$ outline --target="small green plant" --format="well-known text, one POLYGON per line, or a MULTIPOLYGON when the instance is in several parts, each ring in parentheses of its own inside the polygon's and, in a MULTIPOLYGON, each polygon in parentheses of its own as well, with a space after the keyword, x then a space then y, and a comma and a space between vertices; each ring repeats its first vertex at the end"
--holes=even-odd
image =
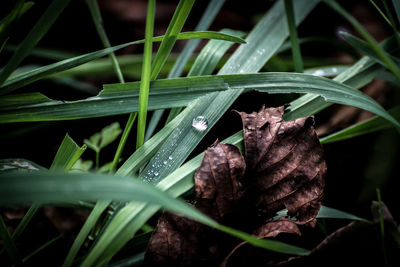
MULTIPOLYGON (((24 60, 31 54, 52 55, 35 47, 71 1, 67 0, 53 0, 22 42, 13 47, 9 39, 17 22, 25 17, 34 3, 18 0, 6 16, 0 20, 0 53, 15 50, 7 61, 0 64, 0 123, 6 125, 17 124, 27 129, 24 138, 29 136, 29 122, 69 121, 119 115, 126 121, 121 130, 119 122, 101 125, 102 130, 80 141, 81 147, 67 134, 60 145, 49 170, 25 159, 9 158, 0 161, 0 205, 32 204, 12 235, 0 215, 1 256, 11 265, 27 264, 44 249, 52 246, 62 237, 55 236, 30 253, 22 254, 17 242, 44 204, 67 205, 91 210, 88 217, 65 255, 62 266, 122 266, 143 264, 147 241, 155 227, 152 218, 156 218, 160 209, 179 214, 255 246, 271 251, 307 258, 312 249, 268 238, 264 239, 215 219, 209 213, 200 211, 179 198, 188 195, 194 187, 193 175, 201 164, 204 153, 189 159, 192 152, 242 94, 252 91, 271 94, 290 94, 292 100, 286 108, 282 120, 288 121, 315 115, 333 104, 348 105, 371 112, 374 117, 319 139, 320 144, 341 141, 392 127, 400 132, 400 110, 397 101, 388 111, 370 97, 358 90, 384 73, 387 80, 394 81, 397 88, 400 81, 399 42, 400 5, 398 1, 383 2, 384 11, 373 1, 371 6, 376 8, 393 31, 393 35, 379 44, 358 21, 335 0, 276 0, 249 33, 227 29, 216 32, 207 30, 225 1, 210 0, 194 32, 181 32, 194 4, 194 0, 180 0, 164 36, 154 37, 156 0, 148 0, 144 39, 112 46, 104 28, 100 10, 96 0, 87 0, 89 11, 104 49, 84 54, 58 58, 55 63, 29 69, 24 68, 24 60), (316 39, 298 39, 297 28, 318 4, 328 7, 347 20, 362 39, 344 31, 338 34, 355 50, 365 55, 350 65, 325 65, 322 59, 310 67, 300 48, 302 44, 316 39), (93 92, 93 87, 79 78, 99 74, 116 77, 119 83, 104 84, 101 91, 92 96, 77 100, 54 100, 33 89, 36 81, 47 80, 55 85, 66 78, 69 86, 82 92, 93 92), (143 55, 116 56, 115 52, 125 47, 144 43, 143 55), (278 71, 281 63, 279 56, 290 48, 290 69, 284 72, 264 71, 270 68, 278 71), (176 40, 188 39, 185 49, 177 55, 171 54, 176 40), (110 162, 104 162, 100 156, 105 147, 112 153, 110 162), (210 39, 198 55, 194 53, 200 39, 210 39), (94 159, 82 156, 88 147, 96 153, 94 159), (127 142, 136 136, 136 149, 126 147, 127 142), (154 57, 154 42, 161 42, 154 57), (239 45, 231 54, 227 54, 235 44, 239 45), (137 130, 136 135, 130 131, 135 126, 137 130), (394 13, 387 7, 393 5, 394 13), (123 153, 131 155, 124 159, 123 153), (160 79, 160 73, 167 78, 160 79)), ((319 206, 312 220, 330 218, 353 220, 360 224, 371 225, 375 223, 336 209, 319 206)), ((243 152, 243 131, 239 131, 220 142, 236 145, 243 152)), ((292 212, 283 210, 277 213, 281 218, 292 212)), ((382 247, 386 263, 389 258, 382 240, 382 247)), ((383 229, 383 218, 381 212, 379 223, 383 229)), ((394 241, 400 235, 393 230, 394 241)))

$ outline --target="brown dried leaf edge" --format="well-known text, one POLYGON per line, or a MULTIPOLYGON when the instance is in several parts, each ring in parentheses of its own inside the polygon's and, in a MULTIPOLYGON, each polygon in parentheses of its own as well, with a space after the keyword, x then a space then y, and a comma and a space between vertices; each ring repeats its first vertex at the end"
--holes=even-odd
MULTIPOLYGON (((268 108, 263 107, 260 111, 251 113, 238 112, 242 119, 244 131, 245 160, 235 145, 217 143, 207 149, 201 165, 194 175, 195 182, 196 200, 194 206, 217 221, 252 233, 261 238, 274 237, 280 233, 294 233, 301 235, 297 225, 315 226, 317 214, 320 208, 324 185, 324 177, 326 170, 322 147, 314 130, 312 117, 301 118, 287 122, 282 120, 284 107, 268 108), (275 221, 271 219, 276 213, 284 208, 288 209, 288 216, 275 221)), ((145 260, 148 265, 171 266, 186 266, 220 262, 239 247, 228 253, 232 248, 231 242, 217 240, 216 234, 212 229, 185 218, 170 214, 163 214, 149 242, 145 260)))

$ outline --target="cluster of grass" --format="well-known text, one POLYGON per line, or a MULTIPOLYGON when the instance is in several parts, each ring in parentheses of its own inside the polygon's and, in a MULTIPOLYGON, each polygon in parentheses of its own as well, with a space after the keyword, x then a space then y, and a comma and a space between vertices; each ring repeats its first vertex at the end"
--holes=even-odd
MULTIPOLYGON (((15 24, 28 12, 33 3, 18 0, 9 14, 0 21, 0 50, 14 49, 14 53, 0 70, 0 124, 72 120, 126 114, 127 120, 124 130, 116 122, 85 140, 85 145, 79 147, 67 134, 61 144, 49 170, 25 160, 13 159, 2 160, 0 171, 0 205, 34 203, 13 234, 9 234, 2 218, 0 216, 0 234, 4 247, 1 253, 8 253, 12 263, 16 265, 24 263, 46 246, 52 246, 52 239, 29 255, 21 255, 15 243, 40 207, 45 204, 67 203, 91 208, 90 214, 66 256, 63 266, 81 265, 86 266, 114 265, 112 258, 126 246, 134 246, 143 242, 143 235, 137 231, 149 229, 146 223, 161 208, 176 212, 244 240, 253 245, 281 253, 304 255, 310 253, 306 249, 272 240, 261 240, 250 235, 219 224, 177 198, 193 188, 193 174, 201 162, 202 154, 188 160, 189 155, 240 95, 251 90, 275 94, 302 93, 300 97, 292 101, 285 114, 285 120, 316 114, 334 103, 352 106, 372 112, 377 116, 320 139, 322 143, 335 142, 391 127, 400 131, 399 105, 387 111, 374 100, 358 90, 384 71, 392 80, 400 81, 400 65, 396 55, 400 39, 397 26, 400 21, 400 7, 397 0, 393 2, 395 13, 391 15, 385 1, 383 11, 372 1, 392 28, 395 35, 378 44, 356 20, 334 0, 277 0, 249 33, 230 30, 217 32, 206 31, 225 1, 211 0, 194 32, 181 32, 195 0, 180 0, 164 36, 153 37, 156 0, 148 0, 145 34, 145 39, 115 46, 111 45, 103 26, 100 10, 95 0, 86 1, 104 49, 81 55, 63 58, 55 63, 26 70, 21 64, 28 55, 41 52, 34 47, 47 32, 68 4, 70 0, 54 0, 17 47, 8 46, 8 38, 15 24), (328 6, 346 19, 360 35, 362 40, 346 32, 339 33, 345 41, 366 56, 349 66, 318 66, 317 70, 332 78, 309 75, 316 72, 304 67, 296 28, 318 4, 328 6), (107 73, 113 71, 120 83, 106 85, 98 95, 80 100, 69 101, 53 100, 38 92, 18 93, 37 80, 69 78, 79 88, 79 75, 108 68, 107 73), (139 82, 125 82, 129 78, 124 70, 129 64, 137 64, 136 56, 118 57, 114 52, 125 47, 144 43, 139 82), (291 48, 295 72, 259 72, 271 59, 286 48, 291 48), (170 69, 166 79, 158 79, 159 74, 169 61, 173 46, 178 39, 190 39, 170 69), (121 155, 135 123, 137 130, 136 148, 128 159, 121 162, 121 155), (99 161, 100 151, 115 140, 120 140, 111 162, 101 165, 99 161), (192 120, 199 116, 206 117, 209 127, 203 131, 193 130, 192 120), (81 156, 88 147, 96 153, 95 164, 82 160, 81 156), (202 38, 211 39, 194 60, 194 50, 202 38), (235 43, 240 44, 233 54, 226 56, 226 51, 235 43), (89 235, 94 239, 90 248, 82 248, 89 235), (153 58, 153 42, 162 42, 153 58), (108 56, 111 63, 100 65, 103 56, 108 56), (163 126, 161 118, 164 112, 170 112, 163 126), (218 64, 224 55, 228 59, 221 68, 218 64), (154 111, 151 119, 146 118, 150 111, 154 111), (188 68, 188 77, 181 77, 188 68)), ((363 220, 352 215, 323 206, 319 218, 345 218, 353 220, 363 220)), ((119 261, 118 264, 142 262, 144 249, 119 261)), ((239 132, 222 141, 240 146, 244 135, 239 132)))

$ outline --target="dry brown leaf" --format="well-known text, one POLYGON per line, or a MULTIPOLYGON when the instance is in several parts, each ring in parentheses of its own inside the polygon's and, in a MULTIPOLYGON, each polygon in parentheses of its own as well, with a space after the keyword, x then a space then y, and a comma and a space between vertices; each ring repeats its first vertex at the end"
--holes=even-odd
MULTIPOLYGON (((259 113, 239 113, 243 120, 246 164, 238 148, 232 145, 217 143, 206 151, 201 165, 195 174, 196 208, 218 221, 251 232, 260 238, 274 237, 281 233, 294 233, 300 235, 298 224, 314 226, 317 214, 321 205, 326 167, 323 157, 323 151, 313 127, 313 118, 309 117, 287 122, 282 120, 284 107, 267 108, 263 107, 259 113), (292 219, 282 218, 277 221, 269 221, 276 213, 283 208, 288 208, 288 214, 292 219), (260 213, 263 220, 260 222, 260 213), (247 224, 241 225, 236 222, 247 224)), ((162 215, 150 241, 146 256, 146 263, 167 266, 182 266, 191 265, 201 262, 201 258, 207 258, 206 263, 222 261, 222 265, 242 244, 237 245, 233 250, 226 247, 226 242, 219 242, 211 236, 216 233, 207 227, 175 215, 162 215), (229 252, 222 255, 221 251, 229 252)))
POLYGON ((314 225, 316 216, 319 210, 323 191, 326 166, 323 156, 323 150, 314 129, 312 117, 302 118, 286 122, 282 120, 284 107, 263 109, 259 112, 250 114, 240 113, 244 127, 244 135, 246 154, 246 161, 250 169, 251 174, 249 183, 252 187, 252 195, 257 196, 256 203, 257 208, 268 216, 272 216, 278 211, 284 208, 288 208, 288 215, 297 217, 297 223, 314 225))

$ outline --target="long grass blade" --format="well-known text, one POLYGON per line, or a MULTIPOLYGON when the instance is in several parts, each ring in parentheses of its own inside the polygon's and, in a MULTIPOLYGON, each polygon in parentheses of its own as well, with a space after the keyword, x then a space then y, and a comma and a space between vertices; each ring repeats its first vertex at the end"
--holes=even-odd
MULTIPOLYGON (((325 144, 328 143, 335 142, 352 138, 369 133, 375 132, 381 130, 386 129, 391 127, 390 123, 380 117, 374 117, 364 121, 348 127, 340 131, 331 134, 327 136, 320 139, 321 143, 325 144)), ((397 106, 387 111, 390 114, 400 122, 400 106, 397 106)))
POLYGON ((149 0, 148 3, 146 20, 145 39, 143 58, 142 73, 140 87, 139 100, 137 133, 136 148, 137 148, 143 145, 145 133, 148 102, 150 83, 152 72, 151 74, 152 68, 151 64, 152 56, 152 40, 154 27, 155 5, 155 0, 149 0))
MULTIPOLYGON (((112 46, 111 45, 104 28, 103 25, 103 20, 101 16, 100 10, 98 5, 97 0, 87 0, 86 2, 88 6, 94 23, 99 36, 102 42, 104 47, 108 48, 112 46)), ((124 78, 117 59, 113 51, 109 55, 110 58, 116 75, 121 83, 124 83, 124 78)))
POLYGON ((394 7, 398 23, 400 23, 400 2, 396 0, 392 0, 393 7, 394 7))
MULTIPOLYGON (((53 202, 82 199, 86 200, 113 199, 123 201, 130 201, 134 200, 165 207, 167 210, 184 215, 192 219, 242 239, 254 245, 278 252, 299 255, 307 255, 310 251, 280 242, 269 240, 263 240, 219 224, 187 204, 152 186, 136 179, 132 179, 107 175, 91 174, 65 174, 43 173, 38 172, 29 174, 15 173, 8 175, 0 175, 0 204, 13 204, 32 201, 53 202)), ((87 258, 81 266, 97 266, 103 262, 89 262, 87 258)))
POLYGON ((0 214, 0 237, 3 242, 3 245, 8 254, 10 258, 12 263, 17 266, 22 264, 22 259, 19 252, 18 251, 16 246, 9 233, 6 225, 4 221, 2 216, 0 214))
MULTIPOLYGON (((382 65, 386 67, 387 67, 386 63, 382 61, 382 59, 377 55, 375 51, 373 51, 367 43, 346 32, 339 32, 340 36, 348 42, 348 43, 367 56, 375 60, 382 65)), ((387 53, 383 52, 389 59, 390 57, 392 61, 398 68, 400 63, 400 62, 398 58, 393 57, 387 53)))
POLYGON ((53 0, 49 6, 39 20, 25 38, 19 46, 11 58, 1 71, 0 74, 0 84, 1 86, 9 76, 18 66, 22 61, 30 52, 42 38, 47 32, 64 9, 70 1, 68 0, 53 0))
POLYGON ((41 252, 45 249, 50 246, 62 237, 61 235, 56 237, 55 237, 45 243, 38 248, 33 251, 23 258, 23 262, 24 264, 28 261, 33 257, 40 253, 41 252))
MULTIPOLYGON (((182 73, 186 64, 187 64, 190 57, 201 40, 192 39, 194 40, 189 40, 170 72, 168 78, 175 78, 180 77, 182 73)), ((203 14, 199 22, 195 28, 195 31, 203 31, 208 29, 215 17, 218 13, 225 1, 226 0, 211 0, 203 14)))
POLYGON ((302 59, 297 32, 295 22, 293 7, 293 1, 291 0, 285 0, 284 2, 287 21, 290 37, 291 47, 294 66, 294 70, 299 73, 303 73, 303 64, 302 59))
MULTIPOLYGON (((374 78, 384 70, 384 68, 374 60, 367 57, 364 57, 358 61, 345 71, 336 76, 333 80, 343 83, 352 87, 355 89, 359 89, 369 83, 374 78)), ((293 120, 297 118, 312 115, 331 105, 325 102, 322 98, 316 95, 307 94, 291 102, 289 108, 288 107, 289 112, 285 113, 284 118, 286 120, 293 120)), ((398 45, 394 38, 389 38, 381 43, 380 45, 384 51, 391 53, 398 50, 398 45)))
MULTIPOLYGON (((321 95, 327 102, 349 105, 370 111, 391 121, 396 125, 398 124, 389 114, 372 99, 360 92, 348 86, 326 78, 306 74, 288 73, 260 73, 256 74, 245 74, 202 76, 172 79, 165 79, 152 81, 148 109, 153 110, 162 107, 168 108, 173 107, 185 106, 200 96, 209 97, 209 93, 218 91, 233 92, 240 92, 243 88, 256 90, 271 93, 310 93, 321 95)), ((76 101, 56 101, 37 94, 6 96, 0 98, 0 123, 30 121, 78 119, 128 113, 137 111, 139 82, 105 85, 105 88, 98 96, 76 101)))
POLYGON ((332 0, 324 0, 324 2, 339 14, 344 17, 347 21, 351 23, 352 25, 357 31, 366 41, 370 47, 378 56, 385 64, 390 71, 400 80, 400 68, 394 63, 392 59, 385 54, 383 49, 381 49, 377 43, 373 38, 364 28, 358 21, 339 5, 336 1, 332 0))
POLYGON ((90 232, 96 224, 100 217, 107 208, 110 203, 110 201, 98 201, 85 222, 79 233, 76 237, 70 249, 62 266, 64 267, 68 267, 73 265, 74 261, 75 258, 90 232))
MULTIPOLYGON (((140 40, 131 42, 107 48, 72 58, 67 59, 45 66, 10 77, 10 78, 1 85, 0 95, 11 92, 21 87, 29 84, 40 79, 59 72, 73 68, 93 60, 104 56, 130 45, 140 44, 144 43, 144 40, 140 40)), ((201 32, 188 32, 178 34, 178 40, 189 39, 216 39, 225 40, 233 42, 243 43, 245 41, 238 37, 216 32, 206 31, 201 32)), ((163 40, 163 35, 152 39, 153 42, 159 42, 163 40)))
MULTIPOLYGON (((398 122, 372 99, 360 92, 340 83, 321 77, 306 74, 286 73, 260 73, 256 74, 247 74, 204 76, 158 80, 153 82, 151 96, 154 101, 149 107, 154 108, 159 107, 160 103, 168 101, 169 107, 175 103, 184 105, 193 100, 198 96, 219 90, 247 88, 270 93, 312 93, 320 95, 328 102, 350 105, 370 111, 390 121, 398 127, 398 122), (180 94, 181 99, 173 100, 180 94), (184 101, 182 100, 185 95, 189 97, 184 101), (188 85, 193 89, 187 90, 188 85)), ((106 90, 98 96, 86 100, 67 102, 51 101, 32 95, 27 102, 25 98, 20 101, 20 96, 10 97, 3 97, 0 101, 3 107, 0 122, 22 121, 44 119, 42 112, 52 117, 46 119, 63 119, 78 118, 83 115, 89 117, 91 112, 97 116, 115 114, 127 112, 120 107, 110 104, 123 102, 128 103, 137 103, 137 90, 141 83, 136 83, 116 84, 106 86, 106 90), (104 103, 111 107, 105 113, 101 114, 101 109, 106 107, 104 103), (27 118, 28 114, 32 116, 36 113, 41 116, 34 118, 27 118), (96 110, 92 108, 87 103, 95 103, 96 110), (68 111, 72 111, 75 115, 66 115, 68 111), (57 117, 57 113, 63 117, 57 117)), ((128 111, 136 111, 131 104, 128 111)))
POLYGON ((9 34, 15 23, 18 19, 23 11, 24 4, 24 0, 19 0, 15 3, 14 7, 10 13, 4 18, 0 21, 0 52, 1 52, 3 48, 9 37, 9 34))
MULTIPOLYGON (((68 134, 66 134, 58 150, 50 168, 50 170, 55 171, 68 171, 80 157, 86 149, 86 145, 79 147, 68 134)), ((38 202, 32 204, 15 230, 12 236, 12 240, 17 240, 21 235, 31 221, 34 217, 39 209, 41 208, 42 204, 38 202)))

